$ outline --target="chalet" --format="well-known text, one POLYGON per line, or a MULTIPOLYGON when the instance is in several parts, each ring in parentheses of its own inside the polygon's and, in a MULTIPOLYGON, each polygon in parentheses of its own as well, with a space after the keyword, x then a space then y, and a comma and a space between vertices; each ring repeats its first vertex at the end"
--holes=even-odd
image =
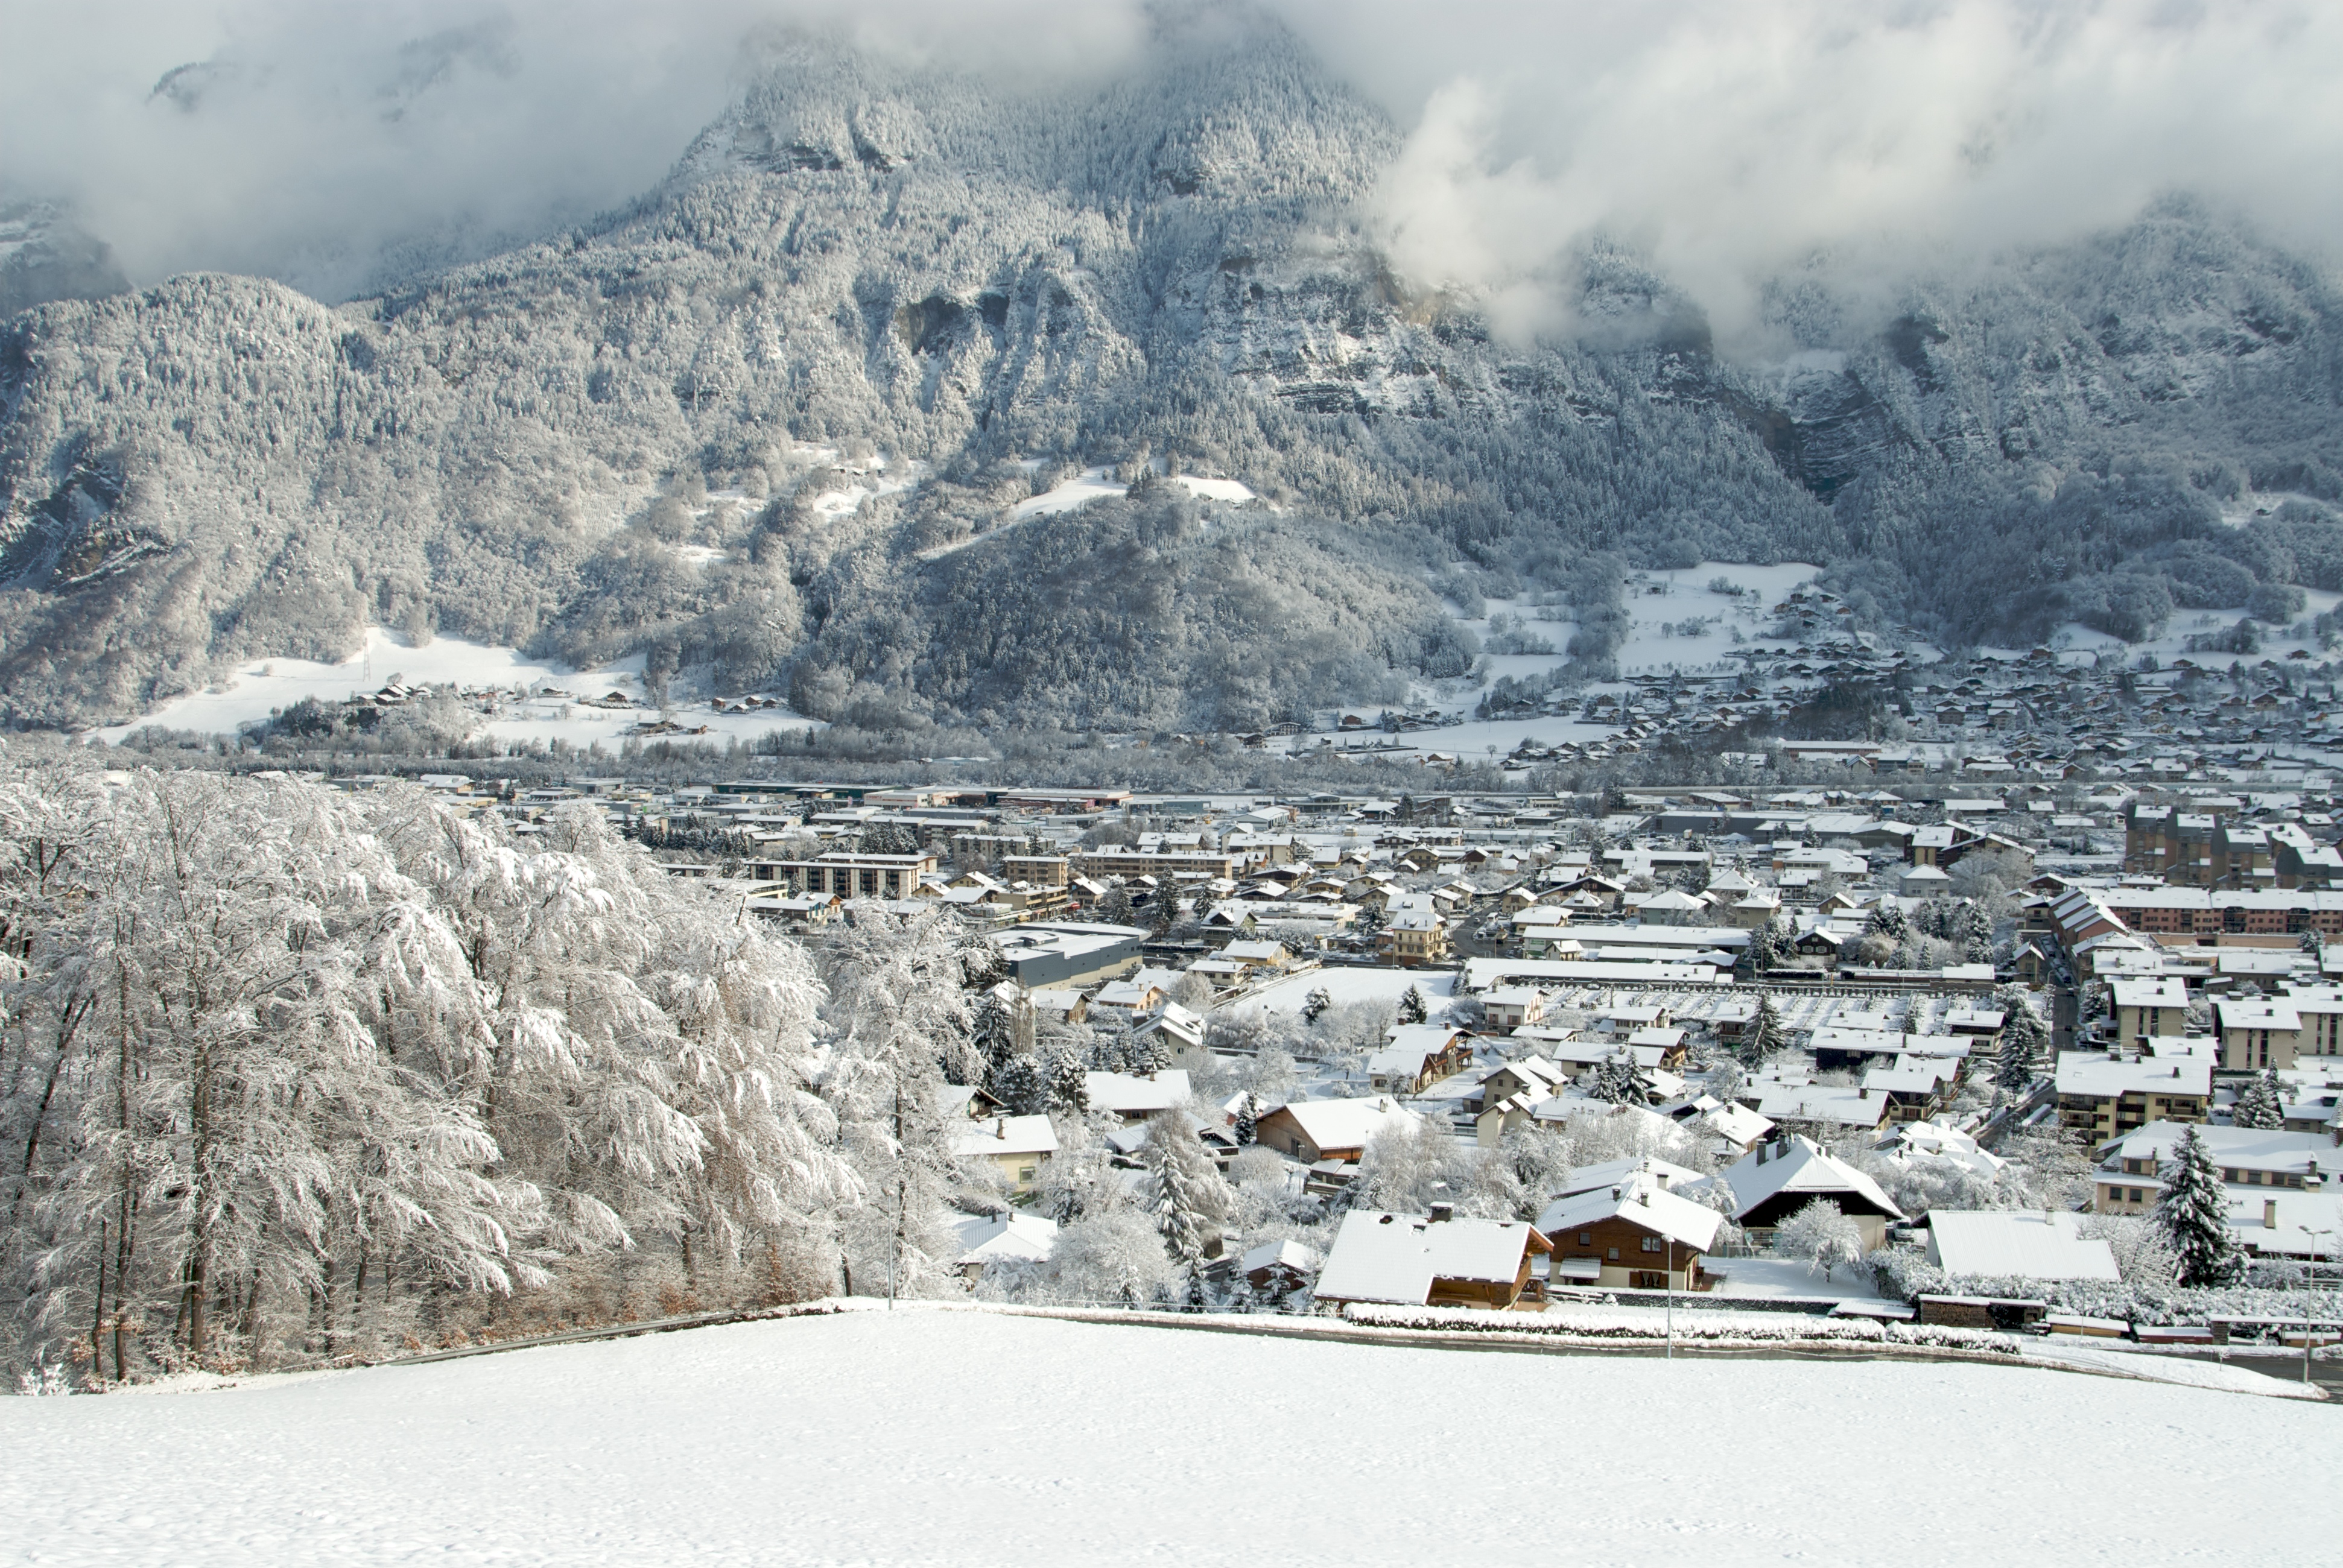
POLYGON ((1135 1036, 1141 1039, 1160 1039, 1165 1047, 1173 1051, 1203 1050, 1206 1035, 1206 1025, 1202 1017, 1179 1003, 1167 1000, 1153 1011, 1141 1018, 1132 1030, 1135 1036))
POLYGON ((1554 1283, 1604 1288, 1700 1291, 1710 1288, 1700 1266, 1725 1220, 1721 1212, 1673 1192, 1668 1173, 1645 1170, 1622 1173, 1614 1181, 1555 1198, 1534 1221, 1554 1252, 1550 1276, 1554 1283))
POLYGON ((1456 1218, 1450 1205, 1436 1203, 1425 1216, 1359 1209, 1347 1215, 1317 1279, 1315 1299, 1322 1302, 1511 1309, 1527 1293, 1535 1296, 1532 1261, 1553 1251, 1543 1234, 1524 1221, 1456 1218))
POLYGON ((1321 1255, 1310 1247, 1291 1240, 1263 1243, 1243 1253, 1235 1269, 1257 1297, 1282 1299, 1307 1286, 1322 1264, 1321 1255))
POLYGON ((1161 1070, 1145 1074, 1092 1071, 1084 1073, 1086 1097, 1091 1111, 1112 1116, 1126 1123, 1136 1122, 1181 1104, 1191 1096, 1190 1074, 1181 1070, 1161 1070))
POLYGON ((1721 1173, 1732 1191, 1735 1206, 1734 1218, 1757 1244, 1770 1243, 1772 1230, 1812 1201, 1826 1199, 1856 1221, 1868 1251, 1883 1245, 1887 1223, 1906 1217, 1871 1177, 1829 1156, 1809 1139, 1795 1134, 1764 1143, 1721 1173))
POLYGON ((1951 1275, 1999 1280, 2118 1282, 2120 1276, 2107 1241, 2082 1238, 2077 1214, 2046 1211, 1958 1211, 1936 1208, 1928 1215, 1927 1261, 1951 1275))
POLYGON ((1031 1192, 1041 1169, 1057 1151, 1058 1143, 1049 1116, 1037 1114, 1020 1116, 998 1116, 960 1124, 954 1141, 954 1155, 961 1161, 989 1164, 1018 1194, 1031 1192))
POLYGON ((960 1249, 954 1269, 972 1286, 988 1269, 1000 1264, 1034 1264, 1047 1261, 1054 1249, 1058 1227, 1052 1220, 1041 1216, 1010 1211, 1004 1214, 967 1216, 950 1223, 960 1249))
POLYGON ((1385 1048, 1370 1055, 1365 1065, 1371 1086, 1379 1091, 1400 1095, 1415 1095, 1433 1083, 1463 1070, 1471 1061, 1470 1040, 1462 1030, 1444 1025, 1417 1024, 1397 1026, 1391 1030, 1385 1048))
POLYGON ((1291 1101, 1257 1119, 1257 1141, 1262 1145, 1309 1165, 1330 1160, 1356 1161, 1363 1156, 1369 1142, 1383 1132, 1414 1128, 1419 1119, 1388 1095, 1366 1099, 1291 1101))

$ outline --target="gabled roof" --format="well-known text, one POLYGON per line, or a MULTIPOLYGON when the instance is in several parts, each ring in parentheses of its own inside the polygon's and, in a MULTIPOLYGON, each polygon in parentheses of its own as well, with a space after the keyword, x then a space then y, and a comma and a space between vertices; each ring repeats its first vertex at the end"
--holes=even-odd
POLYGON ((1537 1228, 1560 1246, 1567 1246, 1568 1231, 1614 1218, 1700 1251, 1713 1245, 1725 1216, 1665 1189, 1657 1174, 1644 1172, 1553 1201, 1538 1216, 1537 1228))
POLYGON ((1084 1073, 1086 1093, 1091 1109, 1126 1116, 1148 1114, 1166 1110, 1188 1099, 1192 1091, 1188 1073, 1182 1070, 1162 1070, 1146 1077, 1129 1074, 1092 1071, 1084 1073))
POLYGON ((1036 1114, 1021 1116, 1000 1116, 964 1123, 954 1141, 954 1154, 960 1158, 1054 1153, 1060 1145, 1048 1115, 1036 1114))
POLYGON ((963 1265, 1014 1261, 1044 1261, 1052 1254, 1058 1229, 1054 1221, 1041 1216, 1014 1212, 994 1216, 972 1216, 952 1222, 961 1250, 957 1261, 963 1265))
POLYGON ((1929 1214, 1931 1260, 1951 1274, 1983 1277, 2117 1282, 2120 1276, 2107 1241, 2080 1238, 2077 1215, 2029 1211, 1952 1211, 1936 1208, 1929 1214))
POLYGON ((1320 1273, 1314 1294, 1322 1301, 1359 1301, 1415 1305, 1424 1304, 1436 1280, 1508 1284, 1519 1277, 1525 1252, 1548 1251, 1544 1239, 1524 1221, 1469 1219, 1431 1220, 1424 1216, 1362 1210, 1348 1214, 1320 1273))
POLYGON ((1722 1173, 1736 1198, 1736 1220, 1762 1207, 1785 1201, 1800 1208, 1806 1200, 1825 1198, 1839 1201, 1844 1210, 1850 1200, 1863 1206, 1860 1211, 1879 1213, 1893 1219, 1904 1218, 1901 1211, 1871 1177, 1830 1157, 1808 1139, 1795 1135, 1762 1145, 1722 1173))
POLYGON ((1383 1131, 1413 1127, 1419 1118, 1389 1096, 1379 1095, 1370 1099, 1316 1100, 1291 1101, 1267 1114, 1289 1114, 1312 1143, 1322 1149, 1362 1147, 1383 1131))

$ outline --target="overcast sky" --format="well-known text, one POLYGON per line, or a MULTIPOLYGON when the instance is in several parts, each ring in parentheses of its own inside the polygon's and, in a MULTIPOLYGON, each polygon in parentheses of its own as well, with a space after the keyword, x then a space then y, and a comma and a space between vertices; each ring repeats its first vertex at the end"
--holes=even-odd
MULTIPOLYGON (((1729 322, 1759 276, 1814 261, 1882 275, 2012 244, 2055 240, 2127 218, 2161 190, 2187 189, 2238 207, 2283 239, 2334 256, 2343 245, 2343 5, 2287 1, 1845 1, 1271 0, 1270 5, 1410 132, 1407 151, 1381 190, 1376 216, 1402 268, 1421 282, 1480 291, 1506 320, 1530 328, 1556 322, 1553 283, 1575 244, 1597 230, 1627 238, 1729 322)), ((526 234, 618 204, 656 180, 753 67, 758 39, 791 22, 852 26, 871 42, 1045 79, 1091 77, 1130 59, 1148 29, 1137 0, 387 0, 366 5, 259 0, 0 0, 0 192, 67 198, 141 282, 195 267, 266 272, 329 297, 357 287, 386 243, 526 234)))

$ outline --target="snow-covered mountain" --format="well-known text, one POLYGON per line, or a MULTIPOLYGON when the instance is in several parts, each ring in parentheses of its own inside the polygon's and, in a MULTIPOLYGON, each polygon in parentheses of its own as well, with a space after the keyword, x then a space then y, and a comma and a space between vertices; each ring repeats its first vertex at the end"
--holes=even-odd
POLYGON ((596 225, 337 308, 258 279, 207 276, 28 310, 0 327, 0 681, 18 721, 72 724, 135 711, 245 658, 341 656, 369 621, 528 647, 581 663, 634 650, 726 689, 782 685, 822 716, 1180 726, 1257 723, 1470 659, 1430 580, 1451 562, 1487 591, 1594 594, 1616 565, 1823 558, 1887 616, 1949 638, 2028 636, 2059 618, 2115 621, 2289 579, 2342 588, 2337 288, 2319 270, 2177 200, 2090 244, 2006 257, 1980 276, 1909 282, 1885 321, 1817 276, 1779 280, 1767 307, 1781 350, 1760 363, 1720 358, 1697 308, 1632 254, 1595 246, 1579 259, 1580 337, 1539 347, 1498 342, 1471 300, 1422 293, 1391 271, 1362 213, 1401 136, 1272 24, 1168 24, 1139 68, 1101 90, 1067 94, 798 45, 695 140, 659 186, 596 225), (1240 507, 1167 486, 995 529, 1021 501, 1095 466, 1241 480, 1263 504, 1240 507))

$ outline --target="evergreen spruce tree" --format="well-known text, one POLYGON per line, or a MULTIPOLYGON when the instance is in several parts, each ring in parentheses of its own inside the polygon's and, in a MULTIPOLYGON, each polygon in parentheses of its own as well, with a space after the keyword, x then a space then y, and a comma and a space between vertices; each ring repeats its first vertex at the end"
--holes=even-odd
POLYGON ((1050 1105, 1050 1087, 1040 1064, 1031 1056, 1017 1054, 1005 1059, 990 1074, 986 1090, 1001 1103, 1005 1113, 1016 1115, 1041 1114, 1050 1105))
POLYGON ((1252 1147, 1258 1142, 1258 1100, 1252 1092, 1247 1091, 1241 1102, 1233 1124, 1233 1136, 1240 1148, 1252 1147))
POLYGON ((1312 989, 1307 995, 1302 1011, 1302 1017, 1306 1023, 1314 1024, 1332 1005, 1330 992, 1322 985, 1312 989))
POLYGON ((1111 924, 1128 925, 1131 923, 1134 913, 1130 895, 1125 886, 1119 881, 1111 886, 1103 899, 1100 900, 1096 916, 1101 921, 1111 924))
POLYGON ((2174 1249, 2179 1284, 2185 1287, 2217 1287, 2233 1283, 2243 1269, 2237 1244, 2227 1223, 2225 1197, 2218 1171, 2195 1127, 2187 1128, 2162 1173, 2165 1185, 2154 1218, 2174 1249))
POLYGON ((1623 1048, 1617 1052, 1597 1064, 1590 1091, 1594 1098, 1614 1104, 1643 1106, 1648 1104, 1653 1086, 1628 1049, 1623 1048))
POLYGON ((1996 1081, 1997 1087, 2014 1096, 2024 1093, 2036 1077, 2044 1043, 2042 1026, 2031 1005, 2021 998, 2003 998, 2005 1018, 1996 1081))
POLYGON ((1744 1029, 1733 1053, 1745 1066, 1755 1070, 1785 1046, 1784 1030, 1778 1009, 1771 993, 1761 993, 1755 1016, 1744 1029))
POLYGON ((2232 1109, 2232 1123, 2241 1129, 2273 1131, 2281 1129, 2284 1124, 2282 1091, 2273 1070, 2265 1076, 2250 1077, 2241 1084, 2232 1109))
POLYGON ((1008 1003, 1001 997, 988 991, 978 1004, 972 1022, 972 1042, 983 1063, 983 1081, 990 1089, 993 1076, 1018 1053, 1014 1017, 1008 1003))
POLYGON ((1991 920, 1980 904, 1971 900, 1966 907, 1958 923, 1958 939, 1963 943, 1965 961, 1972 963, 1991 963, 1994 958, 1993 930, 1991 920))
POLYGON ((1051 1060, 1047 1075, 1047 1094, 1049 1109, 1055 1113, 1079 1116, 1087 1112, 1089 1104, 1084 1065, 1078 1053, 1068 1050, 1060 1052, 1051 1060))
POLYGON ((1197 1269, 1203 1261, 1206 1237, 1223 1211, 1216 1189, 1222 1185, 1202 1145, 1179 1111, 1167 1111, 1152 1117, 1141 1152, 1144 1192, 1153 1221, 1173 1260, 1186 1269, 1197 1269))
POLYGON ((1412 984, 1400 999, 1396 1009, 1396 1020, 1403 1025, 1423 1023, 1427 1016, 1427 1000, 1419 986, 1412 984))

